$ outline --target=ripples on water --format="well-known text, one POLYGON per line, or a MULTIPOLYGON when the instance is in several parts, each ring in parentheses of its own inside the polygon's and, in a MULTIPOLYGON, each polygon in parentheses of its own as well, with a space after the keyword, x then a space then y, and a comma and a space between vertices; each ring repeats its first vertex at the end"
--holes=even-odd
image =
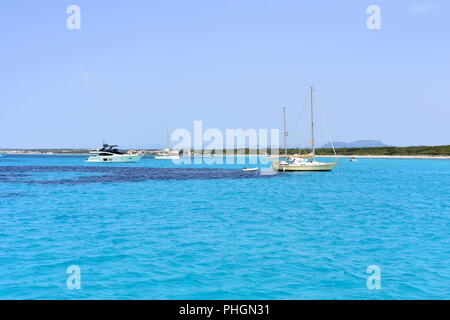
POLYGON ((137 166, 93 166, 83 163, 83 157, 13 157, 0 159, 0 298, 24 299, 92 299, 97 298, 144 299, 383 299, 450 298, 450 241, 449 237, 450 223, 450 162, 427 160, 361 160, 355 164, 343 160, 335 172, 324 173, 284 174, 271 177, 241 171, 238 166, 217 166, 213 168, 180 168, 168 162, 147 159, 137 166), (382 272, 382 290, 368 290, 366 286, 366 268, 373 264, 379 265, 382 272), (82 274, 82 290, 66 289, 66 267, 74 264, 80 266, 82 274))

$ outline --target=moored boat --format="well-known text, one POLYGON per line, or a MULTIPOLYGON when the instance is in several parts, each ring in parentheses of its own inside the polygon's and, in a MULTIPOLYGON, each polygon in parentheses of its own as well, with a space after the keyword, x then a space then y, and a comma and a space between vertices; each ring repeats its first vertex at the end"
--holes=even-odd
POLYGON ((331 171, 338 163, 334 163, 318 162, 313 156, 309 159, 305 158, 296 158, 297 155, 292 155, 288 157, 288 161, 272 161, 272 166, 274 170, 283 172, 288 171, 331 171))
POLYGON ((87 162, 115 163, 135 163, 141 160, 142 155, 132 155, 123 153, 118 150, 117 145, 113 145, 103 144, 103 148, 89 151, 94 156, 90 156, 86 161, 87 162))
POLYGON ((155 155, 154 159, 161 160, 176 160, 180 159, 180 152, 176 150, 171 150, 167 148, 168 149, 162 150, 164 151, 159 152, 155 155))
POLYGON ((171 147, 169 135, 169 128, 167 124, 166 129, 166 139, 167 139, 166 143, 167 147, 163 150, 158 152, 155 156, 154 159, 161 160, 178 160, 181 158, 180 155, 180 151, 176 150, 172 150, 171 147))
POLYGON ((289 171, 331 171, 337 164, 337 162, 330 163, 317 161, 315 153, 314 126, 314 88, 312 87, 310 88, 311 100, 311 143, 312 151, 310 154, 302 155, 287 155, 287 140, 288 132, 286 129, 286 121, 285 108, 283 108, 284 114, 284 129, 285 151, 284 155, 280 156, 277 156, 277 158, 285 158, 284 161, 275 160, 277 161, 272 161, 272 168, 276 171, 280 171, 284 172, 289 171))

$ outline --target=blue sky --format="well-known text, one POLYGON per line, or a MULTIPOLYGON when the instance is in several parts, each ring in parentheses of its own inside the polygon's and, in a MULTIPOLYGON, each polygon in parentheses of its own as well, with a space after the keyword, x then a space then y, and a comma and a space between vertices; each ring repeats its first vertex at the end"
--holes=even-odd
MULTIPOLYGON (((53 1, 4 0, 0 5, 0 148, 65 147, 95 147, 104 140, 124 146, 149 146, 165 143, 166 127, 191 129, 194 120, 203 120, 205 128, 278 128, 282 125, 281 106, 287 105, 291 146, 308 142, 306 93, 310 84, 315 84, 319 104, 325 115, 334 140, 378 139, 394 146, 450 144, 448 121, 450 114, 450 2, 442 0, 370 0, 313 1, 235 0, 200 1, 89 0, 53 1), (382 9, 382 30, 368 30, 366 8, 374 3, 382 9), (68 30, 66 9, 71 3, 81 7, 81 30, 68 30)), ((327 136, 318 125, 318 143, 325 143, 327 136)))

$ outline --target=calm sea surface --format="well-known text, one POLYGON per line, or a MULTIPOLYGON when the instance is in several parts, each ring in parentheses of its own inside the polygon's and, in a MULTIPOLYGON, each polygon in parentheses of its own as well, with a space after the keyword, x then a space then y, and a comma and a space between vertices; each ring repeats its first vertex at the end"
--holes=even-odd
POLYGON ((138 164, 87 164, 82 156, 6 156, 0 159, 0 299, 419 299, 450 299, 450 160, 394 160, 364 159, 354 163, 343 158, 334 172, 280 174, 273 176, 262 176, 254 172, 242 172, 243 165, 175 165, 170 161, 145 158, 138 164), (66 285, 67 268, 72 265, 80 266, 81 274, 81 290, 69 290, 66 285), (378 265, 381 270, 381 290, 369 290, 366 283, 368 277, 367 266, 378 265))

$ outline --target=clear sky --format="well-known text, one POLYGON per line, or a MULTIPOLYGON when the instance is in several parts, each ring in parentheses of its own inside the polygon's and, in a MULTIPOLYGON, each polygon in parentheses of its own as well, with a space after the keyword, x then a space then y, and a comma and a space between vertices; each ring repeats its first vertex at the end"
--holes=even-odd
MULTIPOLYGON (((205 128, 279 128, 282 124, 281 105, 287 105, 291 144, 308 141, 306 93, 310 84, 315 84, 319 104, 325 115, 334 140, 347 142, 360 139, 377 139, 391 145, 429 145, 450 144, 450 0, 307 0, 69 0, 2 0, 0 4, 0 148, 65 147, 97 147, 103 140, 128 147, 165 144, 166 127, 191 129, 194 120, 203 120, 205 128), (68 30, 66 9, 71 3, 81 7, 81 30, 68 30), (381 8, 381 30, 368 30, 366 8, 373 3, 381 8)), ((318 128, 318 142, 326 142, 324 131, 318 128)))

